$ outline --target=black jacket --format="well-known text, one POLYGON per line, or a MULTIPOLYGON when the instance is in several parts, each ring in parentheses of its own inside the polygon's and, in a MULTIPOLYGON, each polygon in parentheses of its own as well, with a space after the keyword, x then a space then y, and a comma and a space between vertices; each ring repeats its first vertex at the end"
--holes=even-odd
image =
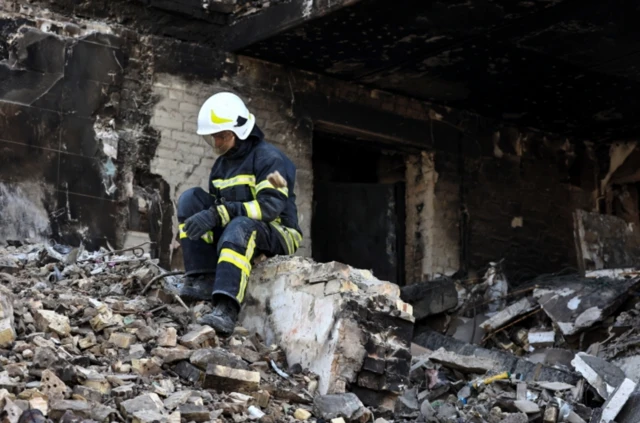
POLYGON ((298 224, 298 217, 294 191, 296 175, 296 167, 287 156, 271 144, 265 141, 261 130, 256 125, 246 140, 236 140, 236 146, 215 161, 209 177, 209 193, 216 198, 217 209, 224 227, 233 217, 246 216, 269 223, 278 230, 285 245, 291 254, 296 251, 302 239, 302 233, 298 224), (267 176, 276 170, 286 179, 288 188, 277 189, 267 181, 267 176))

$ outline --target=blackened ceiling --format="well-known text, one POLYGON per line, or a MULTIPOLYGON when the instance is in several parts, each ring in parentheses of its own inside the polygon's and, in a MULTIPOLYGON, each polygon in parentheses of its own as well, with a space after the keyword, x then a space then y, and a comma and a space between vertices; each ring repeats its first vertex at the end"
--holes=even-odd
POLYGON ((523 0, 445 0, 362 0, 317 19, 311 20, 252 44, 238 47, 237 53, 320 73, 421 99, 475 112, 519 125, 599 141, 635 138, 640 134, 640 110, 637 99, 640 95, 640 2, 628 0, 523 0))

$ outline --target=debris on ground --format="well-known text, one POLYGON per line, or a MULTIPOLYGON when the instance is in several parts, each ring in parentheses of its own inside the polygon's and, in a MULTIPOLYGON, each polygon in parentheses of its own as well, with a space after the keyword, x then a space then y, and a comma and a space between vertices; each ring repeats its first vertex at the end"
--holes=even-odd
MULTIPOLYGON (((181 272, 167 272, 139 249, 91 252, 53 244, 13 245, 0 248, 0 402, 6 421, 122 421, 142 423, 215 422, 328 422, 527 423, 637 423, 640 410, 640 270, 632 267, 609 269, 599 264, 583 273, 561 272, 514 284, 505 277, 504 261, 490 262, 485 275, 467 280, 443 277, 402 287, 377 279, 371 272, 335 262, 321 264, 303 257, 275 257, 254 265, 237 328, 229 338, 219 337, 212 328, 196 324, 198 317, 211 311, 209 302, 186 304, 177 297, 181 272)), ((582 216, 581 249, 594 237, 582 232, 598 230, 582 216)), ((616 243, 608 236, 606 246, 616 243)))
POLYGON ((373 410, 381 408, 390 416, 401 393, 409 384, 410 352, 414 321, 411 306, 400 300, 399 286, 376 279, 370 272, 335 263, 320 264, 296 257, 277 257, 255 266, 247 303, 236 331, 228 338, 218 337, 212 328, 196 324, 198 317, 211 311, 209 302, 186 305, 175 296, 181 278, 164 270, 139 249, 90 252, 52 244, 0 247, 3 271, 0 275, 0 406, 11 423, 36 410, 51 421, 129 421, 142 423, 163 422, 326 421, 373 422, 373 410), (291 321, 273 322, 285 314, 291 321), (281 295, 281 304, 272 295, 281 295))

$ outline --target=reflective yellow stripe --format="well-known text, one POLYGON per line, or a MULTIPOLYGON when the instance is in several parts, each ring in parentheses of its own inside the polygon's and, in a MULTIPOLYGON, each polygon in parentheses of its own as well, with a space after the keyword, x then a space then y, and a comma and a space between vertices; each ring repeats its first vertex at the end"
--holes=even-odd
POLYGON ((216 208, 221 219, 221 223, 223 227, 227 225, 230 221, 230 217, 228 211, 224 205, 218 205, 216 208))
POLYGON ((216 188, 221 189, 228 188, 233 186, 242 185, 249 185, 252 189, 252 193, 255 188, 255 175, 238 175, 229 179, 221 179, 213 180, 212 183, 216 188))
POLYGON ((287 246, 288 254, 293 254, 295 251, 293 247, 293 241, 291 235, 287 233, 282 225, 278 223, 274 222, 270 222, 270 223, 282 236, 287 246))
POLYGON ((214 235, 212 231, 208 231, 201 237, 205 242, 209 244, 213 244, 214 242, 214 235))
POLYGON ((243 204, 245 209, 247 213, 247 216, 253 219, 260 220, 261 220, 262 216, 260 204, 256 201, 254 200, 255 201, 245 202, 243 204))
POLYGON ((292 236, 296 251, 298 249, 302 240, 302 235, 296 230, 289 228, 287 228, 287 230, 292 236))
MULTIPOLYGON (((254 253, 256 242, 257 231, 253 231, 251 236, 248 242, 246 253, 246 259, 249 264, 254 253)), ((243 273, 241 278, 239 291, 237 297, 238 301, 241 303, 244 299, 246 289, 249 276, 248 274, 243 273)))
POLYGON ((251 270, 251 265, 249 261, 245 257, 238 253, 230 249, 226 248, 222 249, 219 258, 218 263, 227 262, 237 267, 244 273, 248 276, 251 270))
POLYGON ((288 197, 288 188, 276 188, 267 180, 266 180, 259 183, 256 188, 256 193, 258 193, 263 190, 266 189, 275 189, 283 194, 287 197, 288 197))
MULTIPOLYGON (((212 231, 208 231, 200 238, 203 240, 207 243, 209 244, 213 244, 214 242, 214 235, 212 231)), ((183 239, 188 238, 188 235, 184 229, 185 225, 184 223, 180 224, 179 225, 179 239, 183 239)))

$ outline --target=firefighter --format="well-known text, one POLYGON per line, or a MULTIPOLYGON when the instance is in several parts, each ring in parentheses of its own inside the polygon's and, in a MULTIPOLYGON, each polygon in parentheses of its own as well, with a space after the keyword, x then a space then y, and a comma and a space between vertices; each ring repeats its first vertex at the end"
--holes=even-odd
POLYGON ((298 222, 294 190, 296 168, 287 156, 265 140, 262 132, 256 124, 256 120, 239 97, 224 91, 207 99, 199 111, 197 131, 213 149, 218 156, 212 168, 208 182, 208 192, 200 188, 191 188, 181 195, 178 202, 179 235, 185 266, 185 280, 179 296, 185 301, 213 301, 213 311, 199 319, 198 323, 211 326, 222 336, 228 336, 233 332, 244 297, 252 267, 252 258, 261 253, 268 256, 295 254, 303 237, 298 222))

